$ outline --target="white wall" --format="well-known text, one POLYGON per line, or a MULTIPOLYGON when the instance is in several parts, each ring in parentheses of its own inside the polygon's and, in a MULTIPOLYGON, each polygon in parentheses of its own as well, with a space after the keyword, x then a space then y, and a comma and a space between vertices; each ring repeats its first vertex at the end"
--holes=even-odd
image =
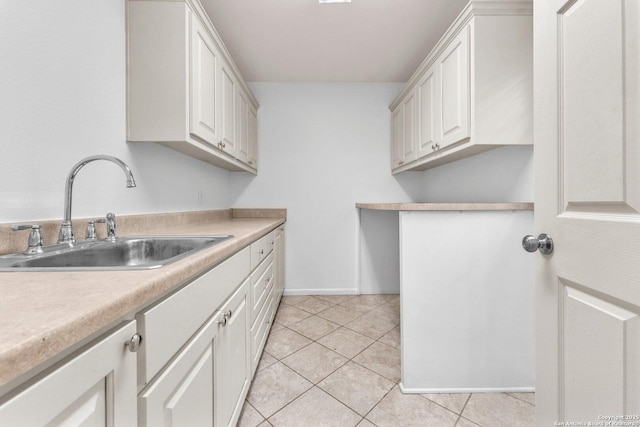
POLYGON ((402 84, 342 84, 252 83, 251 87, 261 106, 259 113, 259 176, 231 173, 232 207, 284 207, 288 209, 287 234, 287 293, 340 293, 355 292, 357 287, 358 213, 354 203, 372 201, 411 201, 420 197, 420 174, 410 173, 394 178, 390 173, 390 122, 388 106, 401 88, 402 84))
POLYGON ((427 202, 533 202, 533 146, 511 146, 499 148, 471 157, 424 171, 422 177, 422 183, 423 187, 420 201, 427 202))
POLYGON ((84 156, 102 153, 119 157, 130 165, 138 184, 136 189, 126 189, 123 174, 117 166, 102 161, 87 165, 77 176, 74 193, 73 216, 98 216, 110 211, 121 214, 227 208, 229 204, 228 184, 229 172, 190 158, 154 144, 126 144, 125 139, 126 109, 125 100, 126 74, 124 0, 81 0, 31 1, 5 0, 0 2, 0 201, 0 222, 62 218, 64 183, 70 168, 84 156), (198 199, 198 191, 202 191, 202 203, 198 199))
POLYGON ((391 294, 400 292, 400 279, 399 212, 362 209, 360 213, 359 290, 361 294, 391 294))
MULTIPOLYGON (((101 153, 120 157, 131 166, 139 187, 126 190, 120 168, 106 162, 94 162, 81 170, 75 182, 73 217, 98 216, 110 211, 126 214, 241 207, 284 207, 289 209, 287 258, 288 262, 287 287, 289 292, 354 292, 357 287, 358 222, 355 202, 450 201, 532 201, 532 149, 528 147, 504 148, 428 171, 391 175, 389 169, 389 105, 403 84, 292 84, 258 83, 251 85, 259 100, 260 176, 225 171, 154 144, 126 144, 125 59, 125 23, 124 0, 32 2, 8 0, 0 2, 0 119, 0 223, 62 218, 64 182, 71 167, 84 156, 101 153)), ((397 264, 372 258, 361 277, 380 280, 371 286, 398 286, 387 281, 385 273, 397 268, 397 264)), ((376 226, 362 231, 362 240, 371 254, 381 253, 381 247, 373 247, 380 229, 398 224, 392 215, 380 215, 376 226)))

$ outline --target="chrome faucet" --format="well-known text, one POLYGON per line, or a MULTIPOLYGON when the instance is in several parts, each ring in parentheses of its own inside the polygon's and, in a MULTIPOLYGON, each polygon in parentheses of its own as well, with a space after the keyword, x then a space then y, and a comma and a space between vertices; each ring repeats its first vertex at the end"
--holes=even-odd
POLYGON ((101 160, 111 161, 121 167, 126 177, 126 188, 136 187, 135 181, 129 166, 121 160, 115 157, 106 155, 93 155, 85 158, 73 166, 66 180, 65 195, 64 215, 58 238, 58 243, 67 243, 72 246, 75 242, 75 238, 73 233, 71 217, 72 197, 72 190, 75 177, 81 168, 92 161, 101 160))

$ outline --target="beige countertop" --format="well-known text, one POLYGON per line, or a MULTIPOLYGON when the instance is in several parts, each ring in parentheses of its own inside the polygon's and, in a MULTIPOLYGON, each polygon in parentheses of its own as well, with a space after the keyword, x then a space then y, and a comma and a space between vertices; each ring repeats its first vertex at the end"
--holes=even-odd
POLYGON ((286 210, 233 210, 161 215, 152 215, 154 227, 142 215, 123 219, 117 228, 120 235, 134 235, 136 231, 149 235, 202 235, 231 234, 235 237, 203 250, 159 269, 127 271, 25 272, 0 272, 0 394, 15 385, 54 357, 72 350, 126 318, 132 318, 135 312, 205 271, 285 222, 286 210), (166 217, 170 219, 157 221, 166 217))
POLYGON ((493 211, 516 210, 533 210, 533 203, 356 203, 356 208, 375 210, 398 211, 493 211))

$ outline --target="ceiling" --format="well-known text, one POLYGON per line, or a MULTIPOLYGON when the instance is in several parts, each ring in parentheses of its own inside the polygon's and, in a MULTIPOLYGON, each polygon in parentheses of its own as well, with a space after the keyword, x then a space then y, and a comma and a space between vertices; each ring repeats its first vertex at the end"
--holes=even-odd
POLYGON ((292 82, 406 82, 469 0, 356 0, 343 4, 319 4, 318 0, 200 0, 247 81, 292 82))

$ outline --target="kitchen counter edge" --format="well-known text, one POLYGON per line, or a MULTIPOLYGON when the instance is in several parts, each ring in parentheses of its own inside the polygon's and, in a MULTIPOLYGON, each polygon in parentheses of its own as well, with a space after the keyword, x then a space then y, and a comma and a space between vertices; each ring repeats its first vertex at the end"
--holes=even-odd
POLYGON ((517 210, 534 210, 534 203, 525 202, 523 203, 356 203, 356 208, 372 210, 395 211, 494 211, 517 210))

